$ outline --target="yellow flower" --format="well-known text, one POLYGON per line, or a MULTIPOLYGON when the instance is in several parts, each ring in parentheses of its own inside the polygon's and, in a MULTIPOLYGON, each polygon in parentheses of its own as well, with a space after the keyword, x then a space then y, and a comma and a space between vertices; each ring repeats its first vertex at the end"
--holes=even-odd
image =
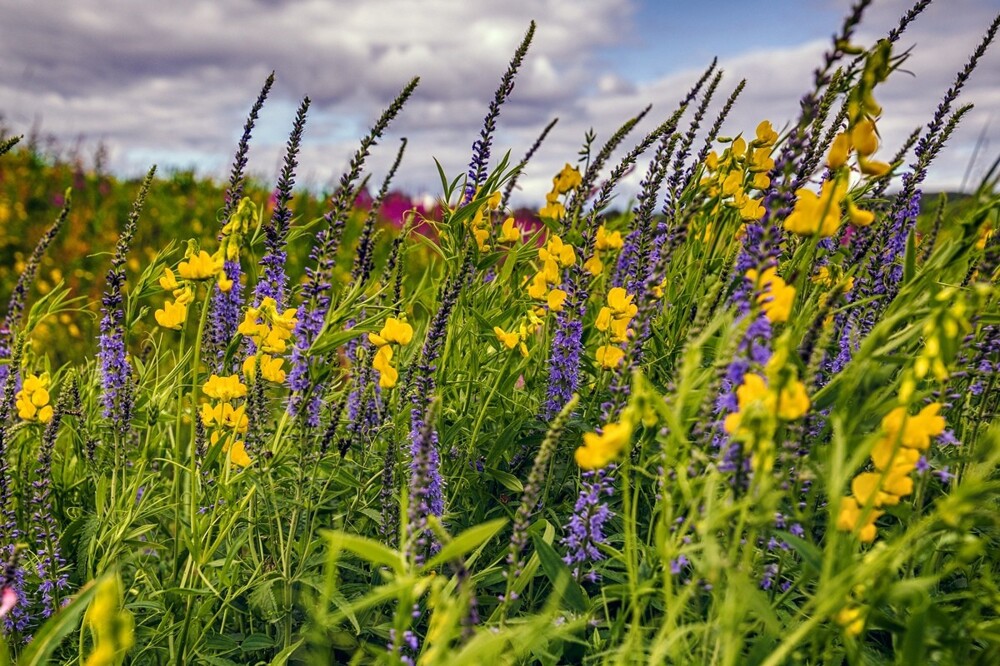
POLYGON ((495 210, 499 208, 502 200, 502 192, 496 191, 489 196, 487 200, 487 207, 491 209, 495 210))
POLYGON ((239 432, 246 432, 248 428, 248 418, 245 412, 245 405, 241 405, 234 407, 228 402, 221 403, 222 412, 222 416, 219 422, 221 426, 235 430, 239 432))
POLYGON ((631 439, 632 429, 631 423, 627 422, 610 423, 605 426, 601 434, 593 433, 585 433, 583 437, 583 445, 577 448, 575 452, 575 460, 581 468, 590 470, 602 468, 617 458, 631 439))
POLYGON ((736 391, 738 407, 738 411, 728 415, 724 421, 724 430, 731 434, 736 432, 741 426, 742 417, 746 412, 748 406, 758 403, 765 403, 769 393, 765 379, 760 375, 749 373, 744 375, 743 381, 736 391))
POLYGON ((584 263, 584 267, 591 275, 596 276, 600 275, 603 271, 604 265, 600 258, 599 254, 596 252, 584 263))
POLYGON ((725 196, 731 196, 735 195, 742 190, 743 174, 744 173, 734 170, 724 179, 722 186, 722 191, 725 196))
POLYGON ((852 200, 847 200, 847 212, 849 220, 854 226, 863 227, 869 226, 874 221, 875 217, 873 212, 864 210, 856 207, 852 200))
POLYGON ((859 154, 866 157, 872 155, 878 149, 878 139, 874 123, 870 120, 866 118, 855 124, 851 130, 850 141, 859 154))
POLYGON ((246 452, 245 445, 243 440, 238 440, 228 447, 229 458, 233 464, 245 468, 252 464, 252 460, 246 452))
POLYGON ((881 472, 865 472, 857 475, 852 481, 851 486, 852 493, 859 506, 864 506, 870 503, 877 508, 884 506, 894 506, 899 503, 901 497, 911 494, 913 490, 913 480, 905 473, 888 474, 884 480, 881 472))
POLYGON ((853 637, 859 635, 863 630, 865 619, 861 607, 845 607, 838 612, 833 618, 836 623, 843 628, 845 634, 853 637))
POLYGON ((770 157, 770 148, 762 147, 754 150, 751 156, 749 170, 754 173, 761 172, 769 172, 774 168, 775 164, 774 159, 770 157))
POLYGON ((865 175, 873 176, 877 177, 885 175, 891 168, 890 164, 884 162, 872 160, 867 160, 866 158, 859 156, 858 163, 861 170, 865 175))
POLYGON ((182 261, 178 266, 178 273, 183 279, 196 280, 202 280, 209 279, 213 277, 222 270, 222 259, 209 255, 206 251, 202 250, 196 254, 191 254, 186 261, 182 261))
POLYGON ((931 438, 942 434, 946 425, 944 418, 939 415, 941 404, 936 402, 926 406, 916 415, 908 416, 905 407, 899 407, 891 411, 882 421, 882 428, 885 435, 884 439, 893 445, 898 437, 900 446, 924 451, 929 447, 931 438))
POLYGON ((756 137, 755 144, 766 146, 771 146, 777 141, 778 135, 768 120, 763 120, 758 125, 755 133, 756 137))
POLYGON ((907 474, 915 468, 921 456, 920 450, 894 446, 895 442, 890 437, 882 437, 876 444, 872 451, 871 456, 874 467, 881 471, 891 468, 895 470, 904 470, 907 474))
POLYGON ((512 217, 508 217, 504 222, 502 226, 499 241, 506 243, 513 243, 519 241, 521 238, 521 233, 519 228, 515 224, 515 219, 512 217))
POLYGON ((52 418, 55 412, 49 403, 50 399, 48 388, 50 381, 48 373, 42 373, 41 375, 29 374, 24 378, 21 389, 15 396, 15 406, 21 419, 27 421, 36 421, 42 423, 48 423, 52 418))
POLYGON ((539 258, 545 261, 552 260, 561 267, 568 267, 573 265, 576 261, 576 257, 575 250, 572 245, 564 243, 558 235, 553 235, 549 240, 545 248, 539 250, 539 258))
POLYGON ((540 271, 535 275, 527 289, 527 293, 532 299, 539 300, 544 299, 548 290, 548 284, 545 271, 540 271))
POLYGON ((160 286, 165 290, 172 291, 178 289, 180 285, 177 281, 176 276, 170 268, 165 267, 163 276, 159 280, 160 286))
POLYGON ((563 218, 566 214, 566 210, 563 204, 558 202, 550 202, 540 209, 538 213, 540 217, 559 220, 563 218))
POLYGON ((251 378, 255 377, 258 364, 261 369, 261 375, 267 380, 276 383, 284 383, 286 374, 282 367, 284 359, 263 354, 258 361, 256 356, 248 357, 244 362, 242 367, 245 375, 251 378))
POLYGON ((224 293, 228 293, 232 288, 234 283, 233 280, 229 279, 224 270, 219 272, 219 276, 217 282, 218 287, 220 291, 224 293))
POLYGON ((792 380, 780 390, 778 398, 778 417, 784 420, 797 420, 807 413, 811 404, 804 385, 801 381, 796 380, 792 380))
POLYGON ((747 142, 741 137, 737 137, 733 142, 731 146, 731 151, 734 156, 738 157, 742 157, 745 153, 747 149, 747 142))
POLYGON ((620 231, 607 232, 604 225, 600 225, 596 232, 595 241, 595 246, 597 250, 604 251, 612 249, 619 249, 623 247, 623 239, 620 231))
POLYGON ((93 598, 86 611, 84 618, 93 637, 93 648, 82 666, 112 666, 121 662, 134 642, 133 628, 134 624, 131 614, 123 608, 121 581, 117 575, 103 577, 96 585, 93 598))
POLYGON ((637 312, 638 308, 633 302, 634 297, 621 287, 615 287, 609 290, 607 297, 608 306, 610 307, 615 317, 627 317, 631 319, 637 312))
POLYGON ((806 188, 801 188, 796 191, 797 198, 792 213, 784 220, 784 228, 790 232, 805 236, 817 234, 822 237, 828 237, 835 234, 839 226, 842 213, 841 205, 846 193, 847 185, 846 180, 824 181, 819 195, 806 188))
POLYGON ((391 343, 403 346, 409 344, 413 336, 413 328, 404 320, 393 317, 388 317, 379 334, 369 333, 369 340, 378 347, 391 343))
POLYGON ((852 532, 857 531, 860 542, 871 543, 876 538, 876 529, 875 522, 884 512, 873 509, 867 510, 867 516, 862 522, 863 509, 853 497, 846 497, 841 500, 837 523, 837 528, 843 531, 852 532))
POLYGON ((765 213, 765 209, 760 199, 745 198, 739 208, 741 219, 747 221, 755 221, 761 219, 765 213))
POLYGON ((560 194, 564 194, 578 187, 582 182, 582 176, 578 168, 566 163, 562 170, 557 175, 553 180, 553 190, 560 194))
POLYGON ((755 269, 748 270, 746 276, 756 287, 761 293, 757 296, 757 302, 761 304, 764 312, 768 319, 774 323, 786 322, 789 318, 795 295, 795 288, 786 284, 782 278, 776 274, 776 269, 772 267, 767 269, 761 274, 755 269))
POLYGON ((213 373, 203 387, 203 392, 208 396, 212 398, 225 401, 245 397, 247 393, 247 387, 240 380, 239 375, 235 374, 223 377, 213 373))
POLYGON ((517 331, 507 332, 496 325, 493 330, 500 342, 510 350, 515 349, 521 341, 520 335, 517 331))
POLYGON ((830 169, 837 169, 843 166, 847 161, 849 157, 851 148, 851 142, 850 135, 846 133, 838 133, 834 140, 827 157, 827 164, 830 169))
POLYGON ((612 369, 617 367, 622 361, 624 357, 624 351, 619 347, 612 345, 604 345, 597 348, 596 353, 597 364, 606 369, 612 369))
POLYGON ((561 312, 564 306, 565 301, 568 293, 560 289, 551 289, 546 298, 549 309, 554 312, 561 312))
POLYGON ((811 405, 804 384, 795 378, 791 380, 777 392, 769 387, 765 378, 759 374, 748 373, 743 376, 743 382, 736 390, 738 410, 728 415, 722 424, 727 433, 733 434, 743 426, 743 415, 760 409, 759 413, 770 414, 786 421, 797 420, 806 414, 811 405))
POLYGON ((752 188, 763 191, 768 188, 771 182, 769 176, 765 173, 755 173, 752 182, 752 188))
POLYGON ((372 367, 379 372, 379 386, 386 389, 394 388, 398 380, 398 371, 391 364, 391 360, 393 356, 392 346, 388 345, 380 346, 374 357, 372 367))
POLYGON ((162 309, 157 309, 154 313, 154 317, 158 325, 164 328, 176 330, 181 329, 187 315, 187 305, 177 302, 167 301, 162 309))

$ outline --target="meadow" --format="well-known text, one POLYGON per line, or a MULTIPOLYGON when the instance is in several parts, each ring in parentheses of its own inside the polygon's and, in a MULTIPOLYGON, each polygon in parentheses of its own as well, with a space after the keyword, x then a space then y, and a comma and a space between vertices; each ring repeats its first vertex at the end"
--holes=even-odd
POLYGON ((882 145, 879 87, 905 67, 899 38, 930 2, 921 0, 876 44, 855 43, 868 0, 860 0, 836 33, 794 118, 767 118, 728 137, 721 131, 742 90, 712 63, 651 133, 635 133, 648 108, 605 139, 587 133, 536 211, 512 211, 509 197, 552 125, 532 145, 500 149, 493 136, 535 33, 530 24, 491 100, 466 173, 440 175, 439 203, 428 210, 392 188, 406 145, 382 140, 420 82, 415 77, 373 122, 335 188, 318 195, 295 189, 299 149, 308 136, 309 98, 297 108, 277 184, 257 183, 245 173, 255 125, 275 79, 268 77, 250 110, 225 183, 180 172, 125 181, 82 159, 56 157, 0 129, 0 558, 1 664, 692 664, 995 664, 1000 657, 1000 180, 996 163, 973 194, 957 202, 921 193, 932 164, 969 110, 960 93, 1000 28, 1000 16, 987 26, 934 113, 902 146, 882 145), (396 155, 395 166, 380 175, 365 170, 373 150, 396 155), (622 179, 634 169, 643 175, 638 193, 623 211, 622 179))

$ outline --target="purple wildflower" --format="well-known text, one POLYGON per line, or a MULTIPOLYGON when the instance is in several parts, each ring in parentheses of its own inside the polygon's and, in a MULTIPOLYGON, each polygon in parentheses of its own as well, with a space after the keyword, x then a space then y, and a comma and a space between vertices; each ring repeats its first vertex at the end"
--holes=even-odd
POLYGON ((123 302, 123 286, 125 282, 125 262, 143 205, 156 170, 155 165, 147 173, 119 238, 107 277, 107 287, 102 299, 102 319, 100 324, 99 355, 101 366, 102 399, 104 406, 103 416, 112 422, 119 436, 123 438, 129 432, 134 406, 134 390, 131 368, 126 356, 123 302))
POLYGON ((66 403, 69 393, 63 392, 52 418, 46 425, 39 450, 36 472, 37 476, 32 485, 34 491, 31 500, 32 520, 38 559, 37 570, 42 607, 42 617, 46 618, 53 614, 59 607, 61 591, 68 588, 68 576, 65 571, 66 563, 62 556, 59 545, 58 527, 53 514, 51 491, 51 475, 52 455, 62 418, 66 410, 66 403))
MULTIPOLYGON (((228 292, 224 292, 216 285, 212 294, 209 324, 204 341, 206 357, 216 359, 216 363, 221 363, 230 340, 235 335, 243 305, 242 269, 238 260, 232 261, 226 260, 224 264, 224 270, 227 278, 233 281, 233 286, 228 292)), ((274 82, 273 71, 268 77, 249 113, 236 152, 225 197, 225 204, 220 217, 221 224, 225 225, 241 200, 245 184, 244 171, 248 160, 249 144, 258 115, 274 82)))
POLYGON ((592 582, 599 580, 599 575, 593 568, 593 564, 605 558, 597 546, 605 542, 604 525, 613 515, 610 509, 603 501, 604 497, 612 495, 614 479, 611 475, 615 468, 614 464, 607 467, 582 473, 582 487, 575 504, 573 513, 565 528, 566 535, 560 542, 569 550, 562 560, 571 567, 574 577, 578 580, 588 580, 592 582))
POLYGON ((303 301, 297 312, 298 321, 293 332, 293 344, 291 356, 291 369, 288 376, 289 385, 293 392, 288 404, 288 413, 298 415, 305 399, 305 393, 311 389, 314 394, 308 405, 308 425, 318 425, 318 407, 322 392, 320 387, 313 387, 309 375, 309 365, 314 356, 308 352, 323 327, 329 308, 334 265, 348 215, 355 199, 355 184, 360 177, 366 159, 392 120, 400 111, 418 84, 419 79, 415 78, 406 86, 386 109, 371 130, 362 139, 358 150, 353 157, 347 170, 341 176, 338 188, 331 199, 328 211, 323 218, 324 226, 317 235, 309 257, 313 265, 305 269, 306 279, 302 289, 303 301))
POLYGON ((470 203, 486 178, 486 173, 490 158, 493 135, 502 105, 513 91, 515 77, 526 55, 536 28, 535 22, 531 21, 525 35, 512 58, 489 107, 480 136, 472 145, 473 152, 469 168, 463 203, 470 203))
POLYGON ((581 270, 574 265, 569 279, 563 283, 567 296, 563 309, 557 314, 556 323, 548 364, 548 384, 546 400, 542 408, 541 417, 542 421, 551 421, 570 400, 579 387, 583 328, 583 317, 586 310, 586 291, 582 286, 581 270))
POLYGON ((299 106, 287 144, 282 170, 276 188, 276 203, 269 223, 265 228, 265 253, 260 262, 263 268, 261 277, 256 287, 253 303, 258 304, 266 297, 274 298, 278 311, 284 311, 288 278, 285 269, 287 255, 285 250, 292 213, 288 206, 292 198, 299 148, 311 99, 305 97, 299 106))

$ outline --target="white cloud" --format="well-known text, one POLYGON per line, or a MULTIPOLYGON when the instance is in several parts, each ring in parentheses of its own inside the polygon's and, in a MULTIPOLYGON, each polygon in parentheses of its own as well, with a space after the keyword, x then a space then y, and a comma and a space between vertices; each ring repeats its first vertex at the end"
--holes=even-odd
MULTIPOLYGON (((198 2, 181 0, 156 6, 120 0, 34 1, 0 0, 5 32, 0 46, 0 110, 16 131, 27 131, 35 120, 68 145, 79 135, 109 143, 115 167, 132 173, 144 170, 150 158, 184 167, 195 161, 206 171, 221 174, 227 169, 247 111, 268 72, 276 70, 278 82, 262 114, 251 150, 251 170, 271 177, 277 170, 283 143, 299 99, 308 94, 314 99, 300 160, 300 182, 326 183, 338 176, 370 123, 412 75, 421 75, 421 85, 370 162, 377 179, 393 158, 398 137, 406 135, 411 143, 397 183, 411 191, 435 191, 438 179, 431 158, 436 156, 452 175, 462 173, 495 87, 531 17, 539 21, 536 37, 509 104, 502 110, 493 155, 496 160, 509 147, 517 160, 552 116, 561 119, 524 177, 520 201, 539 201, 561 163, 575 159, 585 131, 593 126, 602 139, 649 102, 655 106, 634 137, 667 117, 701 71, 672 71, 666 61, 662 77, 636 82, 601 54, 604 47, 622 48, 633 35, 632 0, 509 0, 503 3, 439 0, 372 0, 363 3, 275 0, 198 2)), ((879 92, 885 111, 880 127, 889 154, 915 126, 923 125, 992 17, 989 0, 938 0, 901 40, 901 49, 917 43, 908 67, 917 78, 900 73, 879 92)), ((827 40, 805 38, 800 45, 778 49, 766 47, 721 61, 726 74, 705 126, 741 76, 749 81, 726 127, 726 132, 750 131, 762 117, 780 125, 793 119, 827 40)), ((957 187, 978 135, 1000 101, 1000 48, 995 47, 982 62, 961 100, 978 104, 937 165, 929 186, 957 187)), ((899 0, 875 3, 858 41, 870 41, 885 32, 910 3, 899 0)), ((794 28, 771 16, 761 35, 794 28)), ((993 122, 987 136, 995 151, 1000 142, 1000 122, 993 122)), ((710 26, 691 39, 711 40, 710 26)))

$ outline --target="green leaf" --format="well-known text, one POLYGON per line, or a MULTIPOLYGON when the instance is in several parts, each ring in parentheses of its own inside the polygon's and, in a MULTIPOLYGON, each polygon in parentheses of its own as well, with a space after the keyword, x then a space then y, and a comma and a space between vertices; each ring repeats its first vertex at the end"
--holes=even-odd
POLYGON ((512 474, 493 468, 485 468, 484 473, 498 482, 509 490, 519 493, 523 493, 524 488, 520 480, 512 474))
POLYGON ((581 586, 573 578, 569 569, 556 552, 552 546, 547 543, 538 535, 533 535, 533 542, 544 572, 557 590, 562 589, 562 598, 570 609, 584 614, 589 608, 590 602, 581 586))
POLYGON ((822 567, 822 556, 821 552, 815 545, 804 540, 786 531, 777 531, 776 536, 787 543, 799 554, 802 559, 803 563, 816 572, 820 571, 822 567))
POLYGON ((915 232, 911 227, 907 240, 904 261, 903 284, 907 283, 913 280, 916 273, 916 253, 915 232))
POLYGON ((282 666, 287 663, 289 659, 295 651, 299 649, 304 642, 305 639, 303 638, 288 646, 275 656, 270 663, 270 666, 282 666))
POLYGON ((93 598, 97 584, 91 580, 69 604, 63 607, 47 620, 34 635, 32 640, 20 657, 18 664, 25 666, 43 665, 49 663, 52 654, 66 636, 78 628, 83 613, 93 598))
POLYGON ((438 553, 425 564, 424 569, 429 570, 445 562, 456 559, 477 548, 490 539, 506 525, 507 520, 502 518, 477 525, 466 530, 457 536, 443 547, 438 553))
POLYGON ((240 649, 245 652, 261 650, 275 647, 275 640, 265 634, 259 633, 255 633, 246 637, 240 644, 240 649))
POLYGON ((386 546, 371 539, 336 531, 326 531, 325 536, 333 550, 346 550, 374 564, 378 564, 390 567, 398 574, 403 573, 405 565, 403 558, 398 552, 391 549, 386 546))

